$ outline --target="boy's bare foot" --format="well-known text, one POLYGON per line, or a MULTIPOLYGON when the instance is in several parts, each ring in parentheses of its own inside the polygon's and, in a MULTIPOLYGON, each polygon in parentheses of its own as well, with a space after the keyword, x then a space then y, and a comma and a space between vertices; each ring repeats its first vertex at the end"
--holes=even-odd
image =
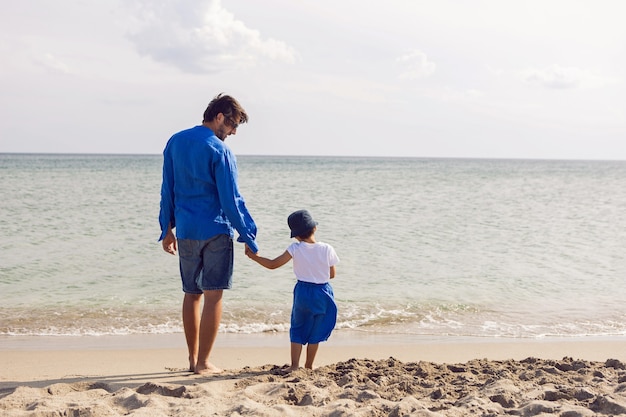
POLYGON ((199 364, 195 366, 194 374, 217 374, 223 372, 223 370, 222 369, 217 367, 211 363, 208 363, 204 365, 199 364))

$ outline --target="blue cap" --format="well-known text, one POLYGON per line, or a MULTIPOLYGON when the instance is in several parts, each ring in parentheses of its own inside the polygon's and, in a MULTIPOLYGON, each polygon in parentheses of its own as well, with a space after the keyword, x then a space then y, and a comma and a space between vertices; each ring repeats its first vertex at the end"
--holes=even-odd
POLYGON ((288 220, 288 224, 291 230, 291 237, 301 236, 305 234, 314 228, 318 223, 314 221, 310 213, 306 210, 298 210, 289 215, 288 220))

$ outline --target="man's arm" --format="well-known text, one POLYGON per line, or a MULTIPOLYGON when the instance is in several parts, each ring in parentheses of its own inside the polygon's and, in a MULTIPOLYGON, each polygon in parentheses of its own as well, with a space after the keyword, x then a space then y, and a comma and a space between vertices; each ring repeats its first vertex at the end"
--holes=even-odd
POLYGON ((223 155, 223 159, 217 163, 215 169, 216 183, 221 207, 232 226, 240 235, 237 240, 240 242, 245 242, 254 253, 258 252, 258 247, 256 240, 257 227, 252 217, 248 211, 243 198, 239 192, 237 181, 237 166, 233 155, 227 149, 223 155))
POLYGON ((163 240, 172 229, 176 227, 174 213, 174 192, 173 163, 169 151, 169 141, 163 154, 164 158, 162 174, 161 199, 160 206, 159 221, 161 229, 161 234, 159 240, 163 240))

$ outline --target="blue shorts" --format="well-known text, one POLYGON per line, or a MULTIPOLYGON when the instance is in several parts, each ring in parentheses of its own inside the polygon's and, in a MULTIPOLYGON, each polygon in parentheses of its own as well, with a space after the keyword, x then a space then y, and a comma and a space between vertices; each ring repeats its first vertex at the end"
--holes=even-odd
POLYGON ((215 290, 230 289, 232 285, 233 263, 234 259, 233 242, 232 238, 227 235, 221 234, 207 240, 178 239, 178 246, 180 273, 182 281, 182 288, 185 293, 200 294, 207 290, 215 290))
POLYGON ((327 340, 331 334, 335 326, 337 317, 337 309, 332 288, 329 283, 323 284, 317 284, 300 281, 298 281, 294 289, 294 294, 291 318, 290 337, 291 342, 304 345, 309 344, 316 344, 327 340))

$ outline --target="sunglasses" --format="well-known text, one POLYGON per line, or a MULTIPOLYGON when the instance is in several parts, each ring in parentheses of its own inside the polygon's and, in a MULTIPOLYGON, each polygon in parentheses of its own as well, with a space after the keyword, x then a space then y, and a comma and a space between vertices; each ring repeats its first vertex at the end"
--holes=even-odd
POLYGON ((239 125, 239 123, 236 123, 233 119, 225 117, 224 120, 224 124, 228 126, 233 129, 237 129, 239 125))

